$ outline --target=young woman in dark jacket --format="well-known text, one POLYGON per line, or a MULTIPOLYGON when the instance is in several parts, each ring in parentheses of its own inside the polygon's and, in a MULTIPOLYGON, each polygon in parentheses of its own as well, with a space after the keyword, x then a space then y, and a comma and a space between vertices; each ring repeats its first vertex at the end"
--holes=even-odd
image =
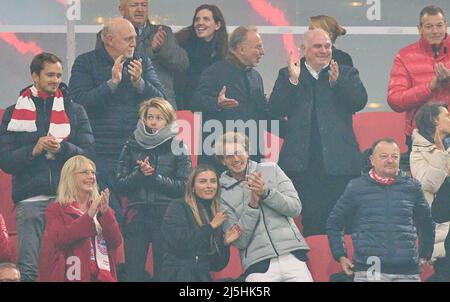
POLYGON ((224 58, 228 50, 228 37, 225 20, 220 10, 216 5, 204 4, 196 8, 193 19, 192 25, 181 30, 174 35, 180 46, 186 50, 190 63, 190 65, 186 73, 179 75, 176 84, 177 105, 179 109, 192 110, 192 98, 200 78, 202 71, 214 63, 224 58))
POLYGON ((160 226, 168 205, 172 201, 183 197, 186 180, 192 170, 190 158, 187 154, 186 146, 175 139, 178 130, 176 124, 176 114, 169 102, 161 98, 154 98, 142 103, 139 111, 140 119, 132 136, 126 143, 121 153, 116 177, 118 189, 125 193, 128 200, 124 226, 126 269, 126 281, 144 281, 146 276, 145 267, 149 243, 152 242, 154 279, 158 281, 164 250, 160 226))
POLYGON ((184 201, 175 201, 170 204, 163 221, 162 230, 168 248, 164 258, 163 267, 161 275, 163 281, 180 282, 204 282, 211 281, 210 271, 219 271, 227 265, 229 258, 229 249, 228 245, 240 236, 240 227, 232 226, 223 234, 221 226, 227 218, 227 212, 221 211, 219 206, 220 196, 217 172, 212 168, 207 166, 199 166, 193 172, 188 179, 184 201))

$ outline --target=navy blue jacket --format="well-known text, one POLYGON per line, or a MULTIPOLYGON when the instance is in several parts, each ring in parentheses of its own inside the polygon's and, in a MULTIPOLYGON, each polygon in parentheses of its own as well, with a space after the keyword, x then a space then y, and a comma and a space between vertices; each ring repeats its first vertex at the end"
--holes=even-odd
POLYGON ((0 168, 5 172, 12 175, 13 179, 12 183, 13 197, 14 203, 34 196, 43 195, 56 195, 56 190, 59 182, 60 172, 66 160, 75 155, 83 155, 93 159, 94 155, 94 139, 89 121, 86 112, 82 106, 71 101, 63 89, 65 111, 70 120, 71 132, 67 140, 61 142, 61 147, 60 152, 55 155, 55 160, 48 160, 45 156, 45 151, 38 157, 32 157, 32 151, 40 137, 47 135, 50 123, 50 116, 54 98, 50 98, 45 101, 32 97, 36 107, 37 121, 36 119, 37 132, 12 132, 7 130, 15 105, 8 107, 5 112, 3 118, 0 131, 0 168))
POLYGON ((366 174, 351 181, 331 212, 327 224, 327 231, 332 254, 337 262, 341 256, 347 257, 347 253, 344 247, 343 236, 343 229, 346 221, 352 221, 352 236, 354 251, 353 259, 355 266, 355 271, 361 271, 367 269, 371 263, 367 263, 369 257, 376 256, 381 260, 381 272, 395 274, 415 274, 419 273, 418 263, 420 258, 430 259, 432 254, 435 234, 429 206, 425 199, 419 182, 407 176, 398 176, 393 185, 380 185, 366 174), (418 232, 420 236, 420 248, 417 252, 416 242, 418 232))
POLYGON ((111 79, 111 72, 114 62, 104 47, 98 49, 81 55, 76 59, 72 68, 69 86, 74 101, 81 104, 86 108, 96 141, 96 152, 98 159, 107 160, 109 165, 115 168, 118 159, 123 145, 136 127, 138 119, 138 110, 140 102, 155 97, 164 97, 164 90, 158 79, 150 59, 144 57, 142 63, 143 67, 142 78, 144 82, 144 89, 141 93, 132 84, 129 76, 124 68, 121 82, 114 92, 106 82, 111 79))

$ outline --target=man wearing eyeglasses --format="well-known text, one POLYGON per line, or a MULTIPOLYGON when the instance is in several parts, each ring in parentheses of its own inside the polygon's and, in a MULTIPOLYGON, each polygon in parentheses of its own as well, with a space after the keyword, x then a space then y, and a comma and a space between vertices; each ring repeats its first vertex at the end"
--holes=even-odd
POLYGON ((388 102, 391 108, 397 112, 406 112, 406 119, 405 132, 406 140, 409 150, 411 150, 411 136, 412 132, 415 127, 414 117, 419 108, 426 103, 435 101, 444 102, 450 105, 450 39, 447 33, 448 23, 441 8, 434 6, 426 6, 420 13, 420 22, 418 28, 420 35, 420 40, 401 49, 395 57, 388 87, 388 102))
MULTIPOLYGON (((148 0, 120 0, 119 9, 121 16, 132 23, 136 31, 136 47, 135 51, 141 56, 145 56, 151 59, 157 75, 165 91, 166 98, 174 108, 178 108, 175 101, 174 82, 174 75, 186 71, 189 65, 189 60, 186 51, 178 45, 170 27, 163 25, 158 25, 150 23, 148 16, 148 0)), ((96 49, 101 48, 101 31, 97 36, 96 49)))

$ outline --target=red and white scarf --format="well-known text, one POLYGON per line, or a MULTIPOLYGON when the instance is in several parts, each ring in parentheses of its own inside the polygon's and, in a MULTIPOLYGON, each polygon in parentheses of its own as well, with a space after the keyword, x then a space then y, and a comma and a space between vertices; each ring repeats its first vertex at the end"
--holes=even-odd
MULTIPOLYGON (((19 97, 13 111, 12 116, 7 128, 8 131, 17 132, 37 132, 36 121, 37 116, 35 104, 32 99, 32 96, 41 98, 41 99, 45 100, 51 96, 43 92, 39 92, 35 86, 33 85, 22 93, 19 97)), ((63 95, 60 89, 58 88, 55 93, 50 119, 49 133, 56 138, 59 142, 66 139, 70 134, 71 129, 69 119, 64 109, 64 102, 63 95)))
POLYGON ((395 182, 395 178, 383 178, 377 175, 373 167, 369 172, 369 176, 378 183, 385 185, 391 185, 395 182))
MULTIPOLYGON (((91 272, 95 275, 96 281, 103 282, 113 282, 117 281, 111 273, 111 267, 108 254, 109 255, 107 247, 106 242, 102 234, 102 228, 97 218, 97 213, 93 218, 97 234, 94 238, 94 245, 90 239, 90 259, 91 261, 90 266, 91 272)), ((81 216, 85 214, 79 209, 72 205, 70 206, 81 216)))

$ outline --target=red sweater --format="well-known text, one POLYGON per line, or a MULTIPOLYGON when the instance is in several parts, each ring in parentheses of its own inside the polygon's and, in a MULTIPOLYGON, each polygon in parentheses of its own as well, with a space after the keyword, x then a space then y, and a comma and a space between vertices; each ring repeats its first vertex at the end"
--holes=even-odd
POLYGON ((450 81, 444 86, 432 92, 429 85, 435 75, 434 68, 434 64, 442 62, 448 68, 450 68, 450 37, 447 35, 443 42, 439 54, 436 59, 430 44, 422 38, 418 41, 401 49, 395 57, 388 87, 388 102, 391 108, 397 112, 406 112, 406 116, 405 135, 410 136, 415 126, 414 118, 417 111, 422 105, 428 102, 442 102, 450 105, 450 81))
MULTIPOLYGON (((95 223, 91 217, 86 213, 81 216, 71 207, 64 207, 55 202, 50 204, 46 211, 46 225, 42 239, 39 273, 38 281, 51 282, 56 282, 79 281, 83 282, 96 281, 91 279, 91 269, 90 265, 91 247, 90 243, 96 235, 95 223), (78 280, 68 280, 67 275, 76 276, 74 269, 77 264, 75 259, 79 259, 80 268, 78 280)), ((115 267, 114 250, 118 248, 122 242, 122 236, 112 210, 108 209, 98 220, 102 228, 102 233, 107 245, 108 253, 112 276, 117 280, 115 267)))

